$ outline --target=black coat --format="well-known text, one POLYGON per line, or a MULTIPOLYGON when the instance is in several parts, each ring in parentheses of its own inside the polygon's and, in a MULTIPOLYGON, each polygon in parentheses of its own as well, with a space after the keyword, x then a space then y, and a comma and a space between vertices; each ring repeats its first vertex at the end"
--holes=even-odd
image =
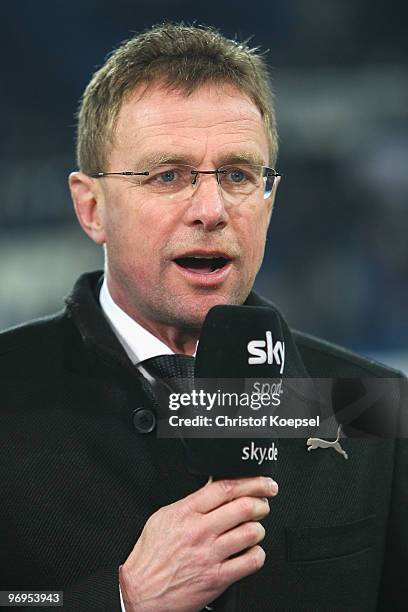
MULTIPOLYGON (((133 413, 137 407, 152 408, 152 396, 143 378, 132 365, 106 321, 97 301, 96 290, 100 272, 81 276, 61 313, 7 331, 0 336, 1 405, 0 414, 0 590, 64 590, 65 598, 64 610, 120 610, 117 572, 135 544, 148 517, 159 508, 181 498, 200 487, 206 479, 188 474, 180 441, 156 438, 155 432, 143 434, 134 428, 133 413)), ((282 441, 278 473, 279 495, 271 501, 271 512, 264 521, 266 561, 262 570, 240 582, 240 611, 291 610, 393 610, 406 608, 408 559, 408 448, 404 439, 342 439, 349 460, 331 450, 307 452, 304 438, 282 441)), ((402 404, 401 393, 405 381, 399 373, 309 336, 289 330, 285 324, 285 340, 300 369, 313 377, 374 377, 395 378, 392 410, 402 404)), ((268 305, 262 299, 251 293, 248 304, 268 305)))

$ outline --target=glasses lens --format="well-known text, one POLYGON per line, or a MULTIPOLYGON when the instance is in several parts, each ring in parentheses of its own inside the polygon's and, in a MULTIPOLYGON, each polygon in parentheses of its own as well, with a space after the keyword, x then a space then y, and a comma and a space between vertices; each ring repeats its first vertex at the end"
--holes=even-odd
POLYGON ((264 184, 264 199, 267 199, 271 194, 275 179, 275 172, 273 169, 269 168, 263 168, 264 184))
POLYGON ((156 195, 167 195, 169 196, 178 194, 191 185, 193 180, 193 176, 191 172, 192 167, 186 165, 176 164, 162 164, 148 171, 149 175, 143 180, 142 185, 150 192, 156 195))
POLYGON ((230 165, 220 168, 218 172, 220 183, 224 192, 230 201, 241 201, 257 191, 263 191, 264 186, 263 171, 263 167, 260 166, 242 163, 243 164, 230 165))

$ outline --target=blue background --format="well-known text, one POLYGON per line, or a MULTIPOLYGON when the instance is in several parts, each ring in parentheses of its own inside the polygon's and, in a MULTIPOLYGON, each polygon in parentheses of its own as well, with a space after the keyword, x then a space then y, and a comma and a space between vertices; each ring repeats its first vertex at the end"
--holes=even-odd
POLYGON ((228 36, 243 39, 253 35, 252 44, 267 50, 275 87, 280 140, 278 168, 283 175, 271 224, 264 265, 255 286, 281 308, 292 326, 407 368, 408 338, 408 126, 407 119, 408 99, 406 13, 405 2, 394 2, 389 5, 363 0, 311 0, 236 2, 118 1, 111 3, 86 0, 2 2, 2 46, 0 170, 0 328, 58 309, 78 274, 102 265, 102 251, 87 239, 76 224, 67 188, 66 176, 74 166, 74 117, 80 96, 91 75, 111 49, 133 33, 164 19, 194 21, 218 27, 228 36))

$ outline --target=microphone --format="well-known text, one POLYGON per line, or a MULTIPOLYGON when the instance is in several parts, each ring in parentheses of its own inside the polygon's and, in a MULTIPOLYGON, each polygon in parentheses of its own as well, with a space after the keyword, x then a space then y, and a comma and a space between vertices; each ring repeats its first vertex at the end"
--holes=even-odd
MULTIPOLYGON (((212 308, 208 313, 201 332, 195 361, 195 386, 204 387, 206 391, 216 393, 219 389, 228 393, 240 393, 247 388, 248 379, 268 379, 270 384, 281 379, 285 369, 285 344, 280 317, 272 308, 248 306, 229 306, 220 305, 212 308)), ((276 443, 267 438, 230 438, 212 436, 212 438, 186 438, 185 443, 188 469, 192 472, 201 475, 211 475, 213 479, 262 475, 272 475, 275 470, 277 455, 276 443), (263 449, 264 457, 273 450, 274 460, 260 461, 249 460, 255 449, 263 449)), ((239 609, 239 585, 235 582, 215 601, 215 609, 234 612, 239 609)), ((229 415, 238 416, 241 410, 236 406, 228 411, 229 415)), ((210 604, 206 609, 213 609, 210 604)))
POLYGON ((285 346, 280 318, 277 312, 271 307, 219 305, 210 309, 204 322, 200 336, 196 358, 195 378, 274 378, 282 376, 284 370, 285 354, 285 346))
MULTIPOLYGON (((280 315, 271 307, 218 305, 212 308, 208 313, 201 332, 196 356, 195 371, 195 385, 215 394, 220 391, 227 394, 241 393, 249 386, 249 394, 254 393, 254 380, 263 379, 270 388, 279 388, 285 368, 285 344, 280 315)), ((185 439, 187 463, 190 472, 201 475, 210 475, 215 479, 273 474, 277 461, 277 443, 266 437, 250 437, 244 427, 211 428, 211 437, 192 437, 185 439), (236 437, 238 431, 241 438, 236 437)), ((231 417, 258 418, 270 410, 263 408, 252 411, 250 407, 242 408, 235 406, 227 409, 223 406, 222 413, 231 417)), ((275 393, 275 407, 280 401, 279 393, 275 393)), ((259 386, 255 388, 261 389, 262 384, 259 380, 259 386)), ((203 431, 203 436, 210 434, 203 431)))

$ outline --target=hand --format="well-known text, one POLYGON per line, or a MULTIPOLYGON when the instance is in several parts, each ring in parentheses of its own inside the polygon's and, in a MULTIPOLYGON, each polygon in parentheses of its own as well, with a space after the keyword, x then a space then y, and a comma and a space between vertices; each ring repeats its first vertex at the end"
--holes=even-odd
POLYGON ((262 477, 253 478, 222 480, 209 483, 194 493, 172 504, 161 508, 148 519, 140 537, 120 571, 120 585, 127 612, 192 612, 200 610, 220 595, 229 585, 261 568, 265 559, 265 553, 258 543, 264 538, 265 530, 259 522, 270 512, 267 498, 277 494, 278 486, 271 479, 262 477))

